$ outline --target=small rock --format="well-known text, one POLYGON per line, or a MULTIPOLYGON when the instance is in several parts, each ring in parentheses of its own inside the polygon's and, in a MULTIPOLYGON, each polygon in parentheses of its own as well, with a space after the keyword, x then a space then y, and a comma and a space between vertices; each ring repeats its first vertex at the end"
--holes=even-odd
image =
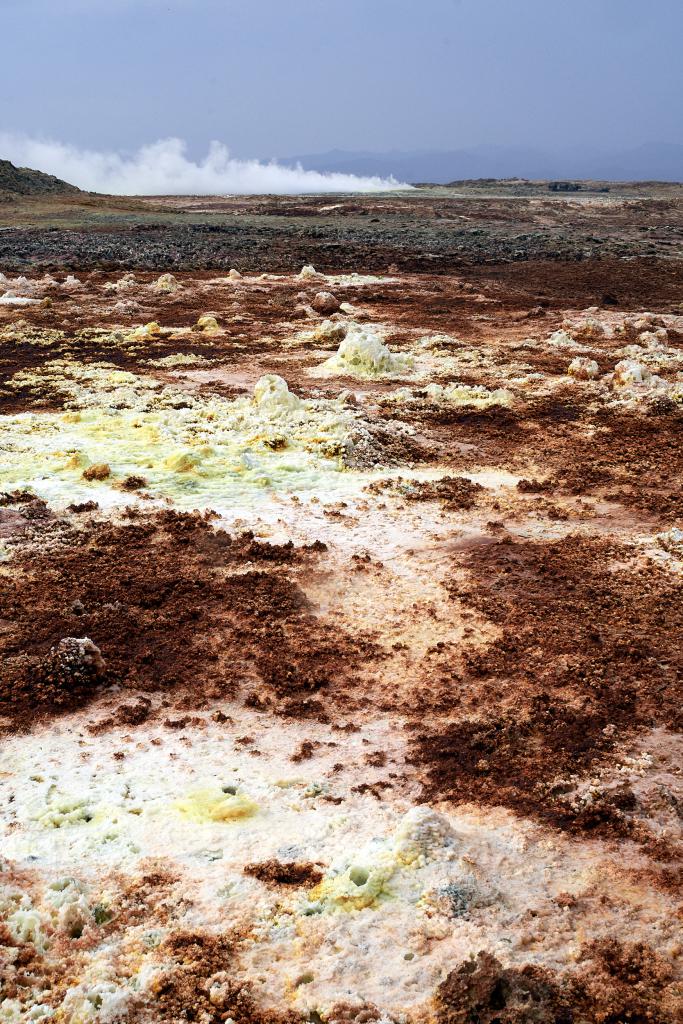
POLYGON ((340 302, 331 292, 325 291, 319 291, 313 298, 311 305, 317 312, 325 315, 329 315, 338 311, 340 307, 340 302))
POLYGON ((94 464, 85 469, 82 474, 83 479, 90 481, 99 481, 107 479, 111 474, 111 470, 109 465, 104 463, 99 464, 94 464))
POLYGON ((122 490, 129 491, 135 491, 147 486, 147 480, 143 476, 131 475, 124 478, 120 485, 122 490))

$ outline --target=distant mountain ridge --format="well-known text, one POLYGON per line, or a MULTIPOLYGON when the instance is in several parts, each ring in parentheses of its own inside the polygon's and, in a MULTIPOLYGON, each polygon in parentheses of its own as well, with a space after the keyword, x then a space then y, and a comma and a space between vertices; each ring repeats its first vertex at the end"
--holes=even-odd
POLYGON ((301 164, 305 169, 326 172, 350 173, 365 176, 395 177, 398 181, 445 183, 458 180, 482 178, 508 178, 547 179, 570 178, 615 181, 654 181, 683 182, 683 145, 670 143, 650 143, 619 152, 605 153, 589 150, 553 154, 532 148, 495 146, 480 146, 470 149, 447 151, 404 151, 382 152, 333 150, 326 153, 302 155, 279 159, 286 167, 301 164))
POLYGON ((0 159, 0 192, 11 193, 17 195, 29 195, 49 193, 79 193, 80 189, 52 175, 29 168, 17 167, 7 160, 0 159))

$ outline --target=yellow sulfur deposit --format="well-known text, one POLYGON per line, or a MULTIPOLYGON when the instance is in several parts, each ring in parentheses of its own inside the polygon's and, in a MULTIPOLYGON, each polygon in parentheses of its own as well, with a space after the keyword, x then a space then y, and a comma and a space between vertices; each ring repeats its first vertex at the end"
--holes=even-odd
POLYGON ((309 335, 311 339, 323 345, 336 344, 340 342, 345 336, 349 326, 343 322, 326 319, 314 328, 309 335))
POLYGON ((413 808, 405 814, 395 834, 394 851, 399 863, 407 865, 422 865, 433 858, 442 856, 447 850, 455 845, 456 836, 447 819, 427 806, 422 805, 413 808))
POLYGON ((191 452, 176 452, 168 457, 164 463, 165 467, 176 473, 186 473, 192 471, 200 462, 199 456, 191 452))
POLYGON ((176 278, 171 273, 167 273, 160 276, 152 286, 152 289, 158 294, 173 294, 179 289, 180 285, 176 278))
POLYGON ((304 265, 298 276, 302 280, 315 280, 322 276, 315 269, 313 265, 304 265))
POLYGON ((110 482, 131 475, 145 476, 150 494, 175 501, 181 507, 230 508, 258 503, 263 485, 275 490, 313 492, 354 486, 352 474, 344 481, 343 460, 353 448, 352 438, 364 436, 358 413, 341 398, 304 400, 290 392, 284 379, 272 373, 257 380, 253 394, 232 400, 196 394, 145 376, 133 374, 104 363, 87 365, 58 359, 40 369, 16 374, 8 386, 40 389, 57 380, 68 407, 67 413, 23 413, 4 417, 3 484, 33 488, 36 493, 58 504, 91 499, 96 488, 98 501, 114 505, 125 499, 110 482), (91 466, 108 466, 111 480, 98 470, 93 480, 83 480, 81 474, 91 466))
POLYGON ((435 384, 430 384, 424 389, 432 400, 455 404, 469 405, 479 408, 485 408, 495 405, 509 405, 513 396, 505 389, 496 389, 492 391, 482 386, 477 385, 473 386, 458 384, 449 385, 445 387, 435 384))
POLYGON ((88 465, 88 458, 81 452, 73 452, 68 458, 62 468, 65 470, 72 470, 85 469, 88 465))
POLYGON ((177 353, 154 359, 148 360, 147 365, 153 367, 168 370, 173 370, 178 368, 187 367, 207 366, 211 365, 211 361, 205 357, 199 354, 189 353, 177 353))
POLYGON ((156 322, 151 322, 136 329, 133 333, 133 338, 144 339, 158 337, 161 333, 161 326, 156 322))
POLYGON ((247 796, 240 793, 226 792, 218 787, 209 787, 193 791, 174 805, 181 814, 198 823, 219 822, 230 822, 253 816, 258 810, 258 805, 247 796))
POLYGON ((208 335, 213 335, 220 332, 220 326, 215 316, 209 314, 199 317, 196 325, 198 329, 208 335))
POLYGON ((567 374, 579 380, 588 380, 596 378, 599 373, 599 366, 596 361, 586 357, 576 356, 569 364, 567 370, 567 374))
POLYGON ((425 387, 423 392, 418 392, 406 387, 400 388, 386 396, 386 400, 399 404, 410 404, 426 400, 437 405, 456 405, 469 406, 479 409, 483 409, 498 405, 506 406, 511 404, 513 396, 507 389, 497 389, 491 390, 479 385, 472 386, 456 383, 444 386, 435 383, 431 383, 425 387))
POLYGON ((382 895, 386 895, 384 887, 396 870, 396 863, 390 855, 386 855, 379 862, 371 864, 360 862, 352 864, 347 870, 333 878, 326 878, 309 893, 310 901, 319 902, 323 907, 345 911, 358 910, 374 906, 382 895))
POLYGON ((633 359, 624 359, 616 364, 613 376, 613 385, 616 387, 626 387, 636 385, 644 385, 650 382, 652 375, 647 366, 633 359))
POLYGON ((400 822, 392 839, 386 840, 378 851, 371 843, 365 850, 359 851, 344 869, 323 879, 309 894, 309 899, 325 910, 359 910, 372 907, 391 896, 388 885, 391 879, 423 867, 432 860, 446 861, 452 859, 457 839, 447 819, 427 806, 417 806, 406 813, 400 822))
POLYGON ((254 402, 259 408, 267 410, 299 410, 302 406, 302 401, 289 391, 286 381, 277 374, 267 374, 260 378, 254 388, 254 402))
POLYGON ((91 821, 93 816, 86 798, 67 795, 54 792, 50 794, 45 805, 36 814, 36 819, 46 828, 59 828, 82 825, 91 821))

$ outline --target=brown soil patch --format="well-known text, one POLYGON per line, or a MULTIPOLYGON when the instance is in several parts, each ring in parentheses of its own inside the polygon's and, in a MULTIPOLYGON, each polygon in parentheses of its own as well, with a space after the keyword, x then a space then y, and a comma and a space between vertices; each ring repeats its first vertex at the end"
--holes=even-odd
POLYGON ((521 968, 504 968, 490 953, 480 952, 475 960, 467 961, 451 972, 438 988, 435 1000, 438 1024, 616 1024, 627 1021, 631 1024, 676 1024, 683 1012, 683 985, 674 981, 671 965, 644 943, 632 944, 606 939, 582 948, 578 970, 564 975, 531 964, 521 968))
POLYGON ((420 732, 415 758, 426 774, 425 796, 499 804, 567 827, 596 830, 627 828, 633 795, 617 790, 585 810, 572 809, 549 784, 560 775, 585 771, 633 730, 664 724, 680 730, 683 662, 679 639, 683 624, 683 583, 660 569, 623 567, 630 551, 601 541, 571 536, 554 543, 513 542, 508 539, 474 550, 466 557, 471 583, 451 585, 452 598, 485 615, 501 632, 488 647, 469 649, 436 681, 435 693, 449 683, 459 720, 420 732))
POLYGON ((485 495, 485 490, 482 486, 463 477, 445 476, 435 481, 406 481, 396 478, 390 481, 381 481, 369 485, 367 489, 372 493, 380 493, 386 489, 390 489, 410 502, 439 501, 445 511, 454 511, 469 510, 475 507, 477 501, 485 495))
MULTIPOLYGON (((167 513, 144 515, 130 513, 131 523, 118 526, 94 519, 85 524, 75 543, 72 535, 46 553, 27 554, 18 573, 0 578, 0 606, 5 627, 0 638, 0 713, 11 728, 30 727, 38 716, 89 703, 105 687, 117 682, 127 690, 168 693, 179 707, 195 710, 218 698, 233 697, 239 692, 254 707, 327 719, 326 702, 342 697, 345 681, 372 652, 370 644, 336 633, 331 637, 319 622, 298 581, 297 571, 317 557, 324 544, 295 549, 292 544, 272 545, 254 539, 249 533, 235 540, 198 515, 167 513), (60 640, 88 637, 100 651, 107 667, 95 673, 54 664, 60 640)), ((119 724, 133 724, 148 717, 150 708, 122 703, 119 724)))
POLYGON ((290 1011, 264 1011, 257 1006, 253 997, 250 983, 238 978, 235 971, 235 958, 241 940, 236 933, 216 934, 191 931, 179 932, 169 935, 160 948, 160 955, 166 960, 171 959, 174 965, 162 973, 154 982, 152 1005, 141 1006, 139 1015, 132 1020, 148 1020, 151 1011, 155 1020, 175 1022, 179 1020, 204 1021, 210 1024, 231 1018, 243 1024, 298 1024, 300 1016, 290 1011))
POLYGON ((314 886, 322 880, 323 872, 320 866, 309 862, 282 862, 273 859, 266 861, 246 864, 243 869, 244 873, 255 878, 269 886, 292 886, 303 887, 314 886))

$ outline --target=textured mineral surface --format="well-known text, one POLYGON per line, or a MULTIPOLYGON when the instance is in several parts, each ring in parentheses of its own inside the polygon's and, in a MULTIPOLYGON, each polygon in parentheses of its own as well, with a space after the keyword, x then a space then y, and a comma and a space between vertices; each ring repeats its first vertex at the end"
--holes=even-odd
POLYGON ((425 190, 403 197, 316 199, 113 201, 104 226, 93 224, 95 198, 31 199, 5 217, 0 301, 0 1023, 100 1024, 195 1021, 199 1024, 390 1024, 676 1024, 682 1019, 683 621, 683 322, 679 199, 642 188, 581 197, 425 190), (75 223, 44 231, 67 207, 75 223))

